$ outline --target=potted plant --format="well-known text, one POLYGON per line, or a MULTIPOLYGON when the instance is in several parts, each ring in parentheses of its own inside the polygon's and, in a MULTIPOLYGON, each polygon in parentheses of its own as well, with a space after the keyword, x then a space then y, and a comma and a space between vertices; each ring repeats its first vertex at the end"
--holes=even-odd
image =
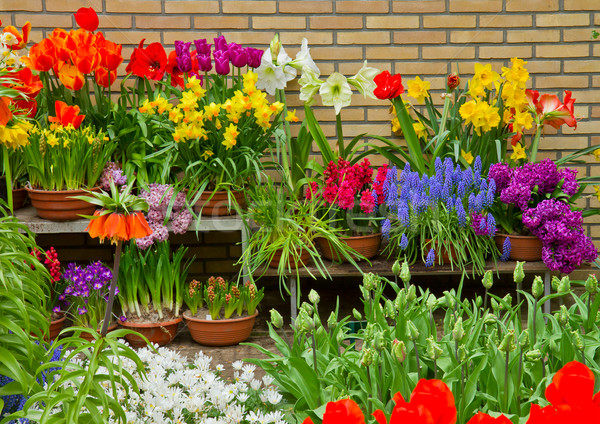
MULTIPOLYGON (((185 194, 175 192, 173 186, 165 184, 150 184, 147 190, 143 190, 139 197, 148 204, 147 221, 153 233, 128 244, 124 249, 120 271, 121 291, 119 297, 123 311, 121 325, 139 332, 153 342, 163 345, 169 343, 176 336, 178 325, 182 321, 181 310, 185 280, 193 258, 183 259, 188 249, 182 245, 173 251, 168 240, 169 232, 168 223, 173 233, 182 234, 186 232, 192 219, 185 203, 185 194)), ((145 345, 145 341, 133 334, 126 337, 130 343, 136 345, 145 345)))
MULTIPOLYGON (((375 181, 373 179, 373 170, 370 166, 369 160, 365 158, 362 162, 353 165, 340 157, 335 164, 332 160, 322 174, 323 181, 317 182, 313 181, 307 189, 307 199, 321 205, 322 210, 328 214, 329 222, 332 227, 340 228, 340 240, 369 259, 378 253, 381 240, 381 233, 377 213, 380 205, 384 203, 383 186, 388 169, 386 165, 378 169, 375 181)), ((332 252, 330 245, 323 239, 317 239, 319 245, 323 254, 327 259, 340 261, 340 257, 332 252)))
POLYGON ((422 177, 407 164, 399 176, 395 166, 388 173, 384 183, 385 203, 388 210, 387 218, 382 224, 383 236, 390 241, 385 250, 388 256, 398 260, 404 258, 413 264, 420 257, 427 266, 445 263, 464 271, 466 265, 473 264, 473 274, 483 274, 487 254, 497 259, 497 251, 493 238, 496 232, 495 217, 489 213, 489 206, 494 202, 495 188, 493 181, 487 182, 481 175, 481 160, 477 156, 473 167, 462 170, 459 164, 455 167, 450 157, 443 160, 437 158, 435 162, 436 173, 429 178, 425 173, 422 177))
POLYGON ((111 142, 103 131, 96 131, 92 126, 81 126, 85 116, 80 114, 78 106, 67 106, 64 102, 56 101, 57 116, 49 118, 49 126, 45 128, 37 127, 33 130, 28 143, 23 149, 29 175, 29 184, 27 188, 32 204, 41 218, 58 221, 78 220, 82 214, 90 215, 95 210, 95 206, 80 199, 73 199, 73 196, 84 194, 86 189, 98 191, 96 184, 115 147, 115 143, 111 142))
POLYGON ((264 288, 257 290, 255 284, 249 281, 243 284, 239 284, 227 281, 221 277, 210 277, 206 283, 202 283, 196 280, 191 281, 188 287, 184 292, 185 305, 190 309, 183 314, 193 339, 202 345, 215 346, 227 346, 237 344, 247 339, 250 335, 257 315, 257 307, 264 296, 264 288))

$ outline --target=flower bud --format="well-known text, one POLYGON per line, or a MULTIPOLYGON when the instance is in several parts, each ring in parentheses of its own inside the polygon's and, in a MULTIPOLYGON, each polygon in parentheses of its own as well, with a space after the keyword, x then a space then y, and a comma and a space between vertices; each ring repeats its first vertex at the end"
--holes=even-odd
POLYGON ((554 291, 556 291, 558 290, 558 286, 560 282, 560 279, 556 276, 552 276, 551 282, 551 286, 554 291))
POLYGON ((271 309, 270 312, 271 323, 274 327, 279 329, 283 327, 283 319, 279 312, 275 309, 271 309))
POLYGON ((314 324, 313 319, 309 316, 305 310, 301 310, 298 315, 297 319, 296 320, 296 326, 299 331, 303 333, 307 333, 311 332, 314 328, 314 324))
POLYGON ((584 350, 584 344, 582 340, 581 336, 578 330, 574 330, 573 332, 572 330, 573 341, 574 339, 574 345, 577 350, 582 351, 584 350))
POLYGON ((536 299, 541 297, 544 293, 544 284, 542 279, 539 275, 534 278, 534 280, 532 284, 532 294, 536 299))
POLYGON ((540 350, 536 349, 534 350, 528 351, 525 355, 525 360, 529 362, 537 362, 541 359, 542 355, 540 350))
POLYGON ((385 342, 383 333, 380 331, 376 331, 375 333, 374 331, 373 342, 373 347, 379 352, 383 350, 385 346, 385 342))
POLYGON ((429 310, 431 311, 435 308, 437 303, 437 299, 435 295, 434 294, 430 294, 427 299, 426 301, 426 305, 429 310))
POLYGON ((320 299, 320 297, 318 293, 313 289, 310 290, 308 297, 309 301, 313 304, 316 305, 319 303, 320 299))
POLYGON ((416 298, 416 286, 412 285, 408 287, 407 295, 406 298, 408 303, 409 303, 413 302, 416 298))
POLYGON ((513 274, 514 282, 518 284, 522 283, 523 280, 525 276, 523 268, 523 266, 525 262, 521 261, 517 261, 513 274))
POLYGON ((332 311, 327 321, 327 325, 329 329, 335 329, 335 328, 338 324, 337 318, 336 314, 332 311))
POLYGON ((456 322, 452 331, 452 336, 455 341, 460 341, 464 337, 465 333, 463 326, 463 322, 462 317, 459 317, 456 322))
POLYGON ((353 307, 352 313, 355 319, 358 321, 362 320, 362 316, 360 312, 354 308, 353 307))
POLYGON ((392 266, 392 271, 395 276, 400 276, 401 270, 402 268, 400 263, 399 260, 396 260, 392 266))
POLYGON ((409 340, 414 341, 418 339, 420 332, 412 321, 408 321, 407 324, 407 335, 409 339, 409 340))
POLYGON ((486 271, 482 280, 483 287, 488 290, 492 288, 493 284, 493 277, 492 272, 493 271, 490 270, 486 271))
POLYGON ((336 335, 336 340, 338 345, 339 345, 344 341, 346 334, 346 332, 344 331, 338 331, 336 335))
POLYGON ((587 279, 585 283, 585 288, 587 292, 591 294, 595 294, 598 290, 598 281, 595 275, 596 274, 590 274, 587 279))
POLYGON ((406 286, 410 281, 411 277, 409 266, 407 261, 404 261, 401 268, 400 277, 406 286))
POLYGON ((502 303, 500 306, 500 310, 511 307, 512 305, 512 296, 509 294, 508 294, 502 299, 506 304, 507 306, 505 307, 502 303))
POLYGON ((568 275, 565 275, 560 281, 557 288, 557 292, 562 294, 566 294, 570 292, 571 288, 570 283, 570 279, 568 275))
POLYGON ((529 335, 528 331, 522 331, 519 336, 519 345, 522 350, 525 350, 529 345, 529 335))
POLYGON ((490 313, 488 313, 484 318, 484 323, 487 325, 493 325, 497 322, 497 318, 494 314, 490 313))
MULTIPOLYGON (((281 48, 281 44, 279 39, 279 35, 277 32, 272 39, 270 43, 270 48, 273 60, 276 61, 279 54, 279 52, 281 48)), ((283 63, 279 65, 283 66, 283 63)))
POLYGON ((396 309, 393 302, 389 299, 386 299, 385 304, 385 313, 386 317, 391 318, 395 318, 396 316, 396 309))
POLYGON ((446 305, 449 309, 453 310, 455 307, 456 303, 455 299, 451 293, 447 291, 444 291, 443 294, 445 299, 446 305))
POLYGON ((551 339, 548 345, 551 352, 558 354, 560 353, 560 349, 558 345, 555 340, 556 339, 551 339))
POLYGON ((491 303, 492 310, 497 311, 499 310, 499 303, 493 298, 490 299, 490 305, 491 303))
POLYGON ((515 335, 514 330, 510 329, 512 330, 508 330, 499 346, 498 345, 498 350, 504 352, 508 353, 514 351, 516 348, 515 339, 515 335))
POLYGON ((400 289, 402 290, 399 290, 396 298, 394 302, 395 307, 398 312, 403 311, 406 305, 406 293, 405 289, 400 289))
POLYGON ((399 341, 395 338, 392 344, 392 353, 397 359, 401 364, 405 359, 406 357, 406 349, 404 341, 399 341))
POLYGON ((376 274, 370 273, 366 273, 363 277, 363 286, 368 290, 373 290, 373 291, 377 290, 379 283, 379 278, 376 274))
POLYGON ((371 348, 363 348, 361 357, 360 362, 361 360, 361 365, 366 367, 371 365, 374 361, 375 353, 373 349, 371 348))
POLYGON ((306 302, 303 302, 300 309, 306 311, 306 312, 309 317, 312 317, 314 313, 314 307, 310 304, 306 302))
POLYGON ((570 315, 565 305, 561 305, 560 308, 560 312, 558 313, 558 317, 557 319, 560 324, 565 328, 568 324, 570 319, 570 315))
POLYGON ((498 345, 499 341, 496 328, 493 328, 490 332, 488 338, 488 340, 486 342, 486 346, 489 350, 490 349, 492 345, 498 345))
POLYGON ((448 75, 447 80, 447 92, 450 93, 453 91, 458 87, 460 83, 460 79, 458 75, 457 74, 453 72, 448 75))
POLYGON ((366 343, 372 340, 374 336, 375 331, 374 326, 374 324, 370 323, 368 323, 365 328, 363 334, 363 338, 365 342, 366 343))
POLYGON ((433 336, 431 336, 427 338, 427 353, 428 357, 432 360, 436 360, 442 355, 443 351, 439 344, 434 340, 433 336))

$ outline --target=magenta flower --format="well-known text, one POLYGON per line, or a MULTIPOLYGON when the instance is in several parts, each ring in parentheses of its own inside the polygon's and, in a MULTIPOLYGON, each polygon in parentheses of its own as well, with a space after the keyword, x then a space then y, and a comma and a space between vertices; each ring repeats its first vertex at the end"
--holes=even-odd
POLYGON ((229 55, 228 51, 224 50, 225 51, 219 50, 215 50, 213 53, 215 64, 215 70, 217 74, 222 75, 226 75, 230 73, 229 59, 229 55))

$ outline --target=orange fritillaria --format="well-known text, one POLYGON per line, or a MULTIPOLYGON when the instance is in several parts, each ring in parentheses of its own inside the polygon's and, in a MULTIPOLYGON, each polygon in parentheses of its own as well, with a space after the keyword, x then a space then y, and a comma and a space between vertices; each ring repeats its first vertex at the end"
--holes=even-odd
POLYGON ((86 230, 92 238, 100 238, 101 243, 106 237, 114 243, 118 241, 126 241, 132 239, 142 238, 152 234, 152 230, 149 226, 144 216, 141 212, 136 212, 126 215, 120 213, 102 214, 103 210, 96 210, 86 230))

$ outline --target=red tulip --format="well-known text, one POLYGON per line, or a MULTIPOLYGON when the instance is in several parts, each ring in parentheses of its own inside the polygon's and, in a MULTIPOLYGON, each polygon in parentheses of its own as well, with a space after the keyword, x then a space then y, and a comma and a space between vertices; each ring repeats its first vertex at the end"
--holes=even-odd
POLYGON ((365 424, 364 415, 360 408, 356 403, 356 402, 350 399, 342 399, 336 402, 330 402, 326 405, 326 409, 323 418, 323 424, 365 424))
POLYGON ((77 23, 80 27, 88 31, 93 32, 98 28, 99 24, 99 20, 96 11, 91 7, 88 8, 82 7, 74 14, 77 23))
POLYGON ((22 59, 29 68, 34 70, 46 72, 53 68, 57 62, 57 49, 53 39, 49 38, 43 40, 39 43, 34 45, 30 48, 28 57, 23 57, 22 59))
POLYGON ((403 93, 404 89, 401 82, 401 74, 391 75, 388 71, 384 71, 374 77, 374 81, 377 86, 373 92, 375 96, 379 99, 391 99, 396 97, 403 93))
POLYGON ((77 105, 73 106, 69 106, 64 102, 57 100, 55 103, 56 117, 51 117, 53 116, 48 117, 48 121, 56 123, 66 127, 70 124, 76 129, 80 126, 82 122, 86 115, 79 115, 80 108, 77 105))
MULTIPOLYGON (((96 81, 100 86, 109 88, 109 71, 103 68, 98 68, 98 69, 95 73, 95 77, 96 81)), ((112 86, 116 80, 117 76, 117 72, 115 69, 114 71, 110 71, 110 85, 112 86)))
POLYGON ((466 424, 513 424, 506 416, 502 415, 498 416, 499 417, 494 418, 487 414, 482 412, 479 412, 469 420, 466 424))

